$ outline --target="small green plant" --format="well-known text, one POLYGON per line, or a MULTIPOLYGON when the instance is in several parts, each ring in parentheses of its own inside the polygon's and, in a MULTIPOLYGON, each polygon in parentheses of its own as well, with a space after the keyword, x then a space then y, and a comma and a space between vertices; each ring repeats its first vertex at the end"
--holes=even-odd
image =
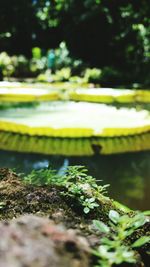
MULTIPOLYGON (((84 183, 84 188, 83 188, 86 192, 86 187, 89 188, 89 186, 94 189, 97 189, 98 192, 101 193, 105 194, 106 192, 106 188, 110 185, 103 185, 105 186, 97 185, 96 180, 95 178, 87 174, 88 170, 84 166, 80 166, 80 165, 78 166, 69 166, 66 171, 65 178, 67 180, 68 184, 69 182, 82 184, 83 185, 84 183)), ((100 179, 99 181, 101 181, 100 179)))
POLYGON ((66 175, 65 175, 64 179, 66 182, 65 186, 67 189, 67 193, 64 193, 78 200, 80 204, 83 208, 84 213, 88 213, 92 210, 99 207, 98 201, 98 197, 102 194, 106 193, 106 189, 109 185, 105 185, 103 186, 97 185, 95 178, 87 174, 87 169, 83 166, 69 166, 67 169, 66 175))
POLYGON ((25 182, 30 184, 39 185, 62 185, 63 183, 63 177, 58 175, 55 170, 49 169, 42 169, 38 170, 32 170, 32 172, 25 177, 24 178, 25 182))
POLYGON ((139 247, 150 241, 150 236, 143 236, 138 239, 133 243, 129 245, 126 241, 128 237, 134 233, 136 229, 142 226, 147 222, 147 218, 145 217, 143 213, 138 213, 134 216, 130 217, 127 214, 120 216, 119 213, 112 209, 109 213, 109 226, 100 221, 93 220, 94 226, 97 230, 105 235, 105 236, 101 238, 101 244, 98 249, 93 251, 93 255, 97 256, 98 260, 96 267, 110 267, 114 265, 118 265, 125 262, 128 263, 136 263, 137 259, 136 260, 136 255, 134 249, 139 247))
POLYGON ((94 197, 88 198, 83 197, 85 196, 81 196, 80 199, 82 203, 83 208, 84 207, 83 211, 85 212, 83 213, 87 213, 86 214, 90 212, 90 210, 95 209, 93 208, 99 207, 99 204, 97 203, 95 198, 94 197))
POLYGON ((98 199, 101 195, 106 193, 106 189, 109 185, 100 186, 102 185, 97 185, 95 178, 92 177, 87 174, 87 169, 83 166, 69 166, 66 171, 65 175, 58 175, 55 170, 50 169, 46 169, 34 170, 28 175, 24 178, 26 183, 37 185, 54 185, 61 186, 65 189, 62 190, 62 195, 71 197, 72 198, 77 200, 78 202, 83 208, 84 213, 88 213, 92 210, 99 207, 98 199))

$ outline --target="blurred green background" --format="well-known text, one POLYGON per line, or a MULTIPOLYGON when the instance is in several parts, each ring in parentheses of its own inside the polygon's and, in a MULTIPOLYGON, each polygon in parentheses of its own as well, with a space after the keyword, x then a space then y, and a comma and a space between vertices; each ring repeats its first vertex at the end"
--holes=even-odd
POLYGON ((15 77, 20 78, 32 77, 40 81, 79 81, 83 79, 84 82, 100 83, 103 87, 111 86, 116 87, 124 86, 132 88, 145 88, 149 89, 150 81, 149 68, 150 70, 150 6, 148 0, 110 0, 9 0, 0 0, 0 79, 15 77), (47 68, 51 70, 52 76, 47 72, 47 68))

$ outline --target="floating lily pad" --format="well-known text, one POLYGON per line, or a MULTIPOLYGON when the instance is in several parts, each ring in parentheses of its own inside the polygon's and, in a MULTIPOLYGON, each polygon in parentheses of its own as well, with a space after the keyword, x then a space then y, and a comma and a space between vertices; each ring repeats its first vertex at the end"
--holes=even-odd
POLYGON ((136 102, 145 103, 150 103, 150 92, 147 90, 135 90, 123 89, 103 88, 94 88, 90 89, 78 89, 71 92, 70 93, 70 98, 71 100, 82 101, 94 102, 109 103, 117 102, 118 103, 132 103, 136 102))
POLYGON ((57 91, 52 90, 44 88, 43 89, 29 88, 31 87, 25 88, 9 88, 9 87, 7 88, 3 87, 5 88, 0 88, 0 101, 11 102, 25 102, 44 101, 57 100, 59 99, 59 95, 57 91))
POLYGON ((0 112, 0 130, 3 131, 13 132, 23 134, 27 134, 33 136, 67 137, 96 137, 98 136, 105 137, 126 136, 144 133, 150 131, 150 117, 148 111, 137 111, 134 109, 128 109, 124 108, 118 109, 104 105, 89 103, 60 102, 55 102, 50 104, 42 104, 38 106, 33 108, 11 109, 0 112))
POLYGON ((41 104, 34 108, 11 109, 0 112, 0 149, 24 152, 32 152, 48 154, 77 155, 92 155, 96 153, 108 154, 125 152, 146 150, 150 149, 150 119, 149 114, 146 110, 141 111, 137 111, 134 109, 125 109, 127 108, 118 109, 103 104, 64 102, 55 102, 47 104, 41 104))

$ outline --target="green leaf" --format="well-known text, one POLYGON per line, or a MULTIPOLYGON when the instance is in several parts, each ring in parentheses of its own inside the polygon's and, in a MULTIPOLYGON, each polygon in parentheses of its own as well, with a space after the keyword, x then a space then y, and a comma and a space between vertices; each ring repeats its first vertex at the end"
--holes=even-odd
POLYGON ((84 211, 85 215, 86 214, 90 212, 90 209, 87 207, 85 207, 83 211, 84 211))
POLYGON ((116 224, 117 223, 118 223, 120 216, 118 212, 114 210, 110 210, 109 214, 109 218, 112 222, 116 224))
POLYGON ((113 201, 114 205, 115 203, 116 208, 121 210, 126 213, 130 212, 131 210, 131 209, 121 203, 120 203, 117 201, 113 201))
POLYGON ((150 216, 150 210, 148 210, 143 212, 142 213, 146 216, 150 216))
POLYGON ((105 234, 109 233, 110 230, 108 226, 102 222, 97 220, 93 220, 93 223, 96 229, 97 228, 100 232, 105 233, 107 233, 105 234))
POLYGON ((147 218, 145 217, 143 213, 140 213, 136 215, 133 219, 133 225, 136 229, 142 226, 147 222, 147 218))
POLYGON ((91 198, 87 200, 89 201, 88 202, 92 203, 93 202, 95 201, 95 198, 91 198))
POLYGON ((150 236, 143 236, 141 237, 132 244, 132 247, 135 248, 140 247, 149 242, 150 242, 150 236))
POLYGON ((6 203, 4 202, 0 202, 0 209, 2 209, 5 205, 6 207, 6 203))

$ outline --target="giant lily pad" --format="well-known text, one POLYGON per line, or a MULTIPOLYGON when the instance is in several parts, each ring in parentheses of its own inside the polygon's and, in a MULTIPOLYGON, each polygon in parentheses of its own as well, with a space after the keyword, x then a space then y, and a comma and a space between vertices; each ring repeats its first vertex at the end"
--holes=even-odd
POLYGON ((94 102, 111 103, 115 102, 122 103, 132 103, 137 102, 146 103, 150 103, 150 92, 147 90, 136 90, 122 89, 102 88, 94 88, 90 89, 78 89, 71 92, 70 93, 70 98, 71 100, 82 101, 94 102))
POLYGON ((0 88, 0 101, 11 102, 25 102, 42 101, 58 100, 59 96, 58 92, 53 90, 54 91, 45 88, 41 89, 31 88, 22 88, 18 87, 14 88, 9 88, 2 87, 4 88, 0 88))
POLYGON ((150 149, 150 134, 146 133, 138 135, 131 136, 113 137, 114 138, 108 137, 104 138, 100 137, 94 138, 95 137, 87 138, 61 138, 38 136, 32 136, 26 135, 7 132, 0 132, 0 149, 4 150, 13 151, 33 153, 38 153, 50 155, 54 155, 77 156, 90 156, 96 154, 109 154, 131 152, 142 151, 150 149))
POLYGON ((55 102, 47 104, 42 104, 35 108, 25 109, 11 109, 0 112, 0 149, 30 152, 35 152, 49 154, 78 155, 90 155, 97 153, 107 154, 134 151, 146 150, 150 149, 150 119, 148 111, 136 111, 134 108, 129 110, 125 108, 119 109, 119 110, 114 107, 110 107, 103 104, 64 102, 55 102))
POLYGON ((150 103, 150 91, 146 90, 134 90, 124 89, 102 88, 88 88, 88 84, 83 84, 80 89, 77 88, 79 84, 66 82, 64 83, 51 83, 43 84, 37 83, 33 84, 8 82, 0 82, 0 101, 11 102, 22 102, 41 101, 45 101, 62 99, 66 98, 71 100, 80 101, 94 102, 107 103, 132 103, 136 102, 141 103, 150 103), (60 93, 60 92, 65 90, 65 94, 60 93))
POLYGON ((137 111, 134 109, 128 109, 124 108, 118 109, 104 105, 89 103, 59 102, 55 102, 51 104, 41 104, 40 106, 33 108, 12 109, 0 112, 0 130, 35 136, 66 137, 98 137, 96 136, 107 137, 122 136, 138 134, 148 132, 150 129, 150 117, 148 111, 137 111))

